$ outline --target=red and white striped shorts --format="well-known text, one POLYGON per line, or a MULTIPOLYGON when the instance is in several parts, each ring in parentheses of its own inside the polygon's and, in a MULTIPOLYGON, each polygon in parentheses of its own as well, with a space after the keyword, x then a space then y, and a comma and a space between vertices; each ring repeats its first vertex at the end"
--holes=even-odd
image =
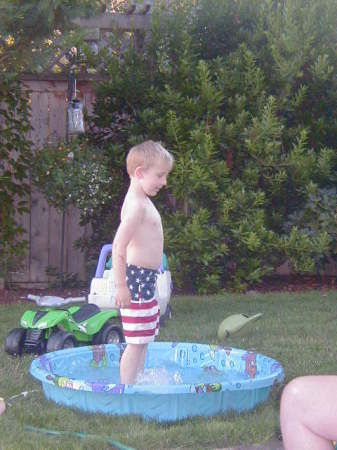
POLYGON ((131 303, 129 308, 120 308, 124 335, 126 343, 137 344, 145 344, 154 341, 155 336, 159 334, 159 325, 160 311, 158 302, 154 297, 157 271, 132 265, 127 265, 126 272, 126 281, 131 294, 131 303))

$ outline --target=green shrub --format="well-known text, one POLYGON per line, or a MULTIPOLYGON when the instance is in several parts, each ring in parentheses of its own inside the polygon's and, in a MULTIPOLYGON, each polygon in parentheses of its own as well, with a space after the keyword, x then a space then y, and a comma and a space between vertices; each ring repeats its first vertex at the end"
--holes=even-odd
POLYGON ((330 262, 337 259, 337 230, 336 226, 337 222, 336 187, 326 188, 318 188, 316 184, 311 183, 308 187, 306 194, 307 199, 302 208, 290 215, 284 226, 285 231, 292 233, 290 239, 296 241, 296 245, 292 249, 287 255, 295 267, 297 271, 308 272, 323 270, 326 263, 330 262))
MULTIPOLYGON (((74 244, 84 250, 88 259, 97 258, 102 237, 98 232, 99 228, 104 228, 104 236, 111 241, 112 237, 108 238, 108 234, 112 235, 110 224, 116 200, 124 183, 120 181, 119 169, 110 169, 109 147, 104 154, 98 147, 89 143, 84 138, 80 137, 67 142, 61 142, 56 146, 46 146, 36 151, 32 164, 32 181, 43 194, 50 205, 54 207, 60 212, 64 212, 71 204, 80 210, 80 225, 92 224, 94 232, 90 238, 90 247, 86 243, 86 238, 82 238, 74 244)), ((117 216, 119 214, 118 207, 115 206, 117 216)))
MULTIPOLYGON (((158 12, 153 15, 151 34, 141 50, 131 45, 124 53, 114 40, 116 57, 100 52, 109 80, 98 85, 92 128, 89 138, 108 158, 109 169, 117 172, 119 181, 127 185, 124 167, 126 153, 132 145, 148 138, 162 141, 174 154, 176 162, 166 190, 155 200, 162 213, 165 232, 165 246, 176 285, 184 289, 202 292, 216 291, 228 286, 240 289, 270 273, 286 259, 290 259, 295 271, 314 271, 326 257, 334 258, 335 239, 330 226, 335 217, 333 211, 316 232, 310 235, 295 212, 301 210, 308 198, 308 190, 314 182, 321 193, 335 185, 337 163, 333 146, 337 128, 333 110, 336 105, 337 80, 334 76, 337 66, 334 31, 337 24, 337 6, 333 0, 320 2, 295 0, 282 1, 214 0, 200 0, 195 8, 195 2, 181 2, 171 9, 170 14, 158 12)), ((119 221, 118 210, 124 192, 120 187, 115 198, 117 203, 106 209, 103 222, 98 216, 91 218, 95 234, 103 243, 111 239, 119 221), (109 217, 109 229, 105 226, 109 217)), ((305 205, 303 215, 311 214, 311 228, 322 216, 320 201, 305 205)), ((98 245, 95 239, 86 246, 98 245)))
POLYGON ((46 146, 36 151, 32 166, 32 172, 33 182, 45 196, 49 204, 55 207, 58 211, 62 211, 72 204, 78 207, 81 212, 81 220, 83 224, 89 223, 91 218, 96 214, 101 212, 102 208, 111 200, 112 196, 110 192, 113 186, 113 179, 108 172, 107 163, 102 155, 94 148, 88 146, 86 142, 79 139, 75 139, 68 143, 61 142, 55 146, 46 146))
POLYGON ((31 143, 26 135, 31 128, 29 121, 30 111, 28 100, 28 94, 23 91, 19 82, 13 77, 8 77, 0 75, 0 274, 7 280, 9 272, 19 268, 28 244, 24 237, 25 230, 20 224, 20 216, 28 210, 29 178, 29 166, 31 158, 31 143))

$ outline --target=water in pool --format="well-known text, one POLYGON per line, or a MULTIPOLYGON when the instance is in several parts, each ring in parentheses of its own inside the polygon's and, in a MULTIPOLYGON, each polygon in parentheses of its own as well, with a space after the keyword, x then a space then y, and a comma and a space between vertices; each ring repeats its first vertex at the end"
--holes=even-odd
MULTIPOLYGON (((228 381, 235 382, 236 380, 249 379, 249 376, 232 369, 228 369, 221 371, 214 367, 197 368, 195 367, 182 367, 172 362, 168 361, 164 367, 153 367, 145 368, 144 372, 138 376, 136 384, 157 385, 182 384, 217 383, 228 381)), ((120 372, 118 366, 97 368, 87 367, 84 373, 82 367, 73 362, 72 366, 69 368, 68 377, 75 379, 81 379, 90 382, 107 383, 120 383, 120 372)))

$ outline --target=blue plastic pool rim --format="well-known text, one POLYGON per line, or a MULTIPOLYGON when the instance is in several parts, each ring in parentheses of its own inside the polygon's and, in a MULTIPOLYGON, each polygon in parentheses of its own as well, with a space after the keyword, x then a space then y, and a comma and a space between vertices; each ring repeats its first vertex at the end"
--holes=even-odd
MULTIPOLYGON (((112 383, 92 382, 77 378, 72 378, 67 376, 67 379, 72 383, 72 388, 65 386, 61 388, 64 389, 92 392, 96 392, 104 387, 105 394, 112 395, 116 394, 121 395, 133 395, 137 393, 147 395, 163 395, 192 393, 197 392, 197 388, 203 383, 196 383, 186 384, 182 383, 172 384, 130 384, 112 383), (112 388, 118 386, 126 388, 118 390, 112 388)), ((271 386, 270 379, 281 382, 284 377, 283 369, 280 363, 274 359, 258 352, 252 352, 267 359, 270 365, 275 364, 275 369, 272 373, 265 376, 260 375, 256 378, 246 379, 241 379, 238 381, 225 381, 213 383, 218 386, 217 391, 229 391, 257 389, 263 388, 271 386)), ((70 357, 74 357, 74 352, 78 357, 83 353, 87 353, 93 346, 85 346, 81 347, 66 349, 46 354, 34 360, 31 365, 30 370, 31 375, 43 383, 55 386, 55 379, 65 376, 52 373, 40 366, 40 358, 49 357, 54 361, 70 357)), ((164 346, 176 344, 172 342, 157 341, 148 345, 150 349, 153 345, 157 347, 161 345, 164 346)), ((180 342, 176 342, 177 345, 184 345, 191 346, 195 345, 209 347, 209 344, 180 342)), ((232 354, 237 352, 241 354, 249 351, 231 347, 232 354)), ((111 347, 120 347, 126 344, 105 344, 107 350, 111 347)), ((226 351, 226 347, 217 346, 215 351, 226 351)))

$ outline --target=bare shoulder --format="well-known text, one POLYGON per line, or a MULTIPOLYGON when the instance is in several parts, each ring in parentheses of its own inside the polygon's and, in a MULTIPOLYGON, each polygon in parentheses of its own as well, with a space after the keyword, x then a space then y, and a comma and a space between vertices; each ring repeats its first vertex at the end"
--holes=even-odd
POLYGON ((141 199, 137 197, 132 195, 128 195, 125 199, 122 207, 121 214, 121 219, 122 221, 126 219, 135 218, 139 219, 140 220, 144 217, 146 209, 146 202, 141 199))

